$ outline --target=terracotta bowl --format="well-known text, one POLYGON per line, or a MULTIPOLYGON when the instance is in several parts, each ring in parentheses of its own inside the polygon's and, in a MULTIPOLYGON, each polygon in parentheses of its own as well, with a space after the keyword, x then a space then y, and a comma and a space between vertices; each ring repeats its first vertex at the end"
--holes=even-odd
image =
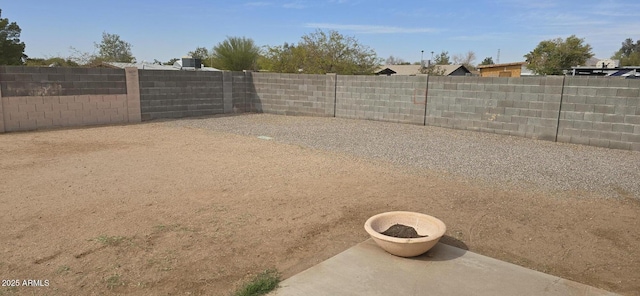
POLYGON ((386 212, 373 216, 366 221, 364 227, 367 232, 378 245, 387 252, 400 257, 412 257, 420 255, 426 252, 436 244, 446 231, 446 226, 441 220, 429 215, 414 212, 398 211, 386 212), (413 227, 419 235, 427 235, 427 237, 413 238, 398 238, 380 234, 395 224, 401 224, 413 227))

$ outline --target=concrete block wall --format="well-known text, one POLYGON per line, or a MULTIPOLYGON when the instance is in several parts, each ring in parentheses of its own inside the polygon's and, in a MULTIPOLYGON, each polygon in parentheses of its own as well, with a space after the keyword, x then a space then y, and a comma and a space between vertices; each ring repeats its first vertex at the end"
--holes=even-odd
POLYGON ((141 110, 140 97, 139 74, 138 69, 134 67, 130 67, 125 69, 126 78, 127 94, 127 100, 126 105, 128 113, 128 122, 141 122, 141 110))
MULTIPOLYGON (((2 98, 1 88, 0 91, 0 133, 2 133, 6 132, 5 125, 5 121, 4 116, 5 118, 4 111, 4 107, 3 109, 4 102, 2 98)), ((8 117, 11 114, 7 114, 8 117)))
POLYGON ((232 90, 233 86, 233 79, 232 72, 223 72, 223 105, 224 113, 232 113, 233 111, 233 94, 232 90))
MULTIPOLYGON (((4 93, 0 93, 0 132, 23 131, 49 128, 128 123, 140 122, 139 97, 135 94, 95 94, 73 95, 41 95, 43 94, 24 96, 4 96, 4 93)), ((133 93, 137 84, 137 76, 130 76, 131 69, 127 69, 126 87, 131 89, 133 93)))
POLYGON ((319 116, 334 116, 334 106, 335 98, 334 96, 335 76, 331 75, 279 74, 281 73, 264 73, 255 72, 248 73, 251 78, 247 91, 247 100, 252 106, 252 110, 258 112, 286 115, 319 116))
POLYGON ((127 95, 79 95, 75 96, 39 96, 17 97, 3 97, 2 101, 4 116, 4 131, 23 131, 50 128, 74 126, 84 126, 130 122, 127 107, 127 95))
POLYGON ((343 118, 375 120, 424 125, 425 101, 425 94, 427 86, 427 76, 346 76, 338 75, 336 91, 336 107, 335 116, 343 118))
POLYGON ((563 99, 560 114, 557 141, 564 142, 612 148, 640 151, 640 80, 572 77, 567 77, 564 86, 563 99))
POLYGON ((126 86, 124 69, 91 68, 74 68, 40 67, 6 66, 0 66, 0 88, 4 97, 49 96, 90 95, 100 94, 103 95, 126 94, 126 86))
POLYGON ((492 78, 488 77, 441 77, 435 76, 429 78, 426 124, 443 127, 487 132, 531 138, 555 141, 560 103, 562 93, 563 77, 492 78))
POLYGON ((0 132, 30 130, 43 128, 138 122, 158 118, 171 118, 229 113, 260 112, 288 115, 329 116, 419 124, 480 131, 555 141, 640 151, 640 81, 611 78, 553 77, 500 78, 415 76, 351 76, 232 72, 157 71, 129 68, 124 70, 102 69, 7 67, 0 67, 0 132))
POLYGON ((220 114, 224 113, 223 73, 210 71, 182 71, 160 70, 138 70, 139 82, 141 117, 142 121, 163 118, 176 118, 220 114))
MULTIPOLYGON (((231 95, 231 99, 232 113, 255 112, 257 111, 255 107, 256 103, 253 99, 255 91, 252 81, 252 72, 245 72, 235 71, 229 73, 232 83, 230 87, 231 95)), ((227 89, 225 86, 225 92, 227 89)))

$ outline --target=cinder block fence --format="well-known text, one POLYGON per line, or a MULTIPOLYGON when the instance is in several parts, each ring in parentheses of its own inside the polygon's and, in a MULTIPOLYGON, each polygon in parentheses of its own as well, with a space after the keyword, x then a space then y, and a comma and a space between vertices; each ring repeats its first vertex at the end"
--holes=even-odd
POLYGON ((640 80, 551 76, 546 77, 498 78, 468 77, 409 76, 347 76, 331 74, 323 75, 234 72, 169 71, 126 69, 49 68, 2 66, 0 70, 0 133, 62 127, 130 123, 163 118, 176 118, 231 113, 258 112, 286 115, 321 116, 385 121, 471 130, 538 139, 620 149, 640 151, 640 80))
POLYGON ((33 130, 59 127, 80 126, 140 122, 140 105, 138 91, 138 74, 137 69, 118 70, 110 69, 64 68, 18 67, 0 67, 0 132, 33 130))
POLYGON ((565 81, 560 109, 559 122, 557 137, 557 141, 620 149, 640 151, 640 79, 607 79, 603 78, 577 79, 567 79, 565 81))

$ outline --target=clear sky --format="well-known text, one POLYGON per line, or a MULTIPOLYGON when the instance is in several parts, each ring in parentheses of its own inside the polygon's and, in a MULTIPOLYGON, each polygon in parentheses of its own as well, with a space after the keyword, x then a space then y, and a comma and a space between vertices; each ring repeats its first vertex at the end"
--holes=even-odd
POLYGON ((300 37, 317 29, 334 29, 345 35, 355 36, 359 41, 375 50, 380 57, 386 58, 392 55, 410 62, 418 62, 424 49, 424 59, 430 59, 432 52, 448 51, 450 55, 472 51, 476 53, 478 63, 485 57, 493 57, 495 62, 500 49, 500 63, 523 61, 523 55, 534 49, 540 41, 560 37, 565 38, 573 34, 590 43, 597 58, 608 58, 618 49, 625 38, 640 39, 640 0, 426 0, 422 1, 358 0, 320 0, 316 1, 294 0, 281 1, 261 0, 240 1, 232 0, 219 1, 191 0, 176 1, 72 0, 0 0, 2 16, 18 23, 22 30, 21 38, 26 44, 26 54, 31 57, 70 56, 70 46, 86 52, 94 52, 94 42, 100 42, 102 32, 117 34, 124 40, 132 44, 132 51, 138 61, 167 60, 183 56, 198 46, 210 48, 228 36, 241 36, 252 38, 259 46, 298 42, 300 37))

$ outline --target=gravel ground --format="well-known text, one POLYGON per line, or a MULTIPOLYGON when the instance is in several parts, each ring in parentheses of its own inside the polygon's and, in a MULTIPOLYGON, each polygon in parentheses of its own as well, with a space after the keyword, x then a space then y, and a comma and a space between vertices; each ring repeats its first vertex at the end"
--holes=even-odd
POLYGON ((486 133, 373 121, 334 118, 281 116, 265 114, 246 114, 248 115, 187 119, 164 122, 170 126, 190 127, 249 136, 267 136, 278 142, 305 146, 310 148, 349 154, 358 157, 387 161, 398 165, 424 169, 434 172, 451 174, 455 176, 512 187, 516 186, 553 193, 571 190, 585 191, 607 197, 620 197, 640 199, 640 153, 636 152, 560 143, 486 133))

